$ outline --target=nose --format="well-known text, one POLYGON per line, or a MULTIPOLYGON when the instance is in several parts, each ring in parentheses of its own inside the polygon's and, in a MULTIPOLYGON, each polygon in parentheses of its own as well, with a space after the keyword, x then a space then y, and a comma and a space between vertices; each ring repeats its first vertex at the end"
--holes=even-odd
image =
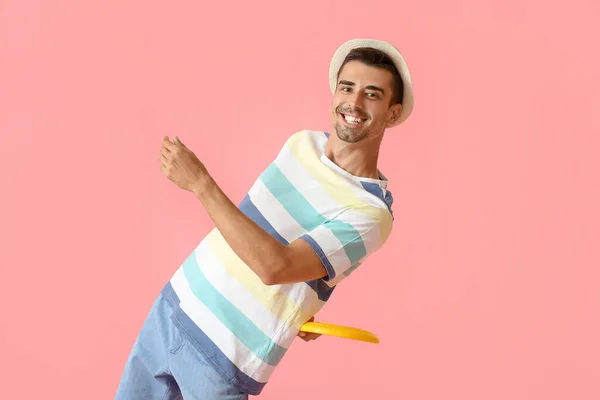
POLYGON ((363 94, 359 91, 358 90, 354 92, 353 92, 348 100, 349 105, 355 110, 359 110, 361 111, 363 110, 364 102, 363 94))

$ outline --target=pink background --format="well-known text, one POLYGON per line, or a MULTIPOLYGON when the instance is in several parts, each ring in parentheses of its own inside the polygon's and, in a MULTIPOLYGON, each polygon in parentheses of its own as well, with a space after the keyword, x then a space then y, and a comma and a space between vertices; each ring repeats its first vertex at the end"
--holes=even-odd
POLYGON ((318 319, 363 327, 377 333, 383 342, 374 345, 324 337, 312 343, 296 342, 265 390, 263 399, 392 399, 413 400, 600 399, 600 260, 597 250, 600 200, 599 179, 600 6, 597 0, 570 0, 567 5, 539 0, 385 1, 373 2, 308 0, 292 5, 282 1, 242 2, 75 1, 5 0, 0 2, 1 252, 0 397, 4 399, 112 399, 129 349, 157 292, 212 225, 196 200, 160 176, 157 159, 161 136, 177 134, 194 149, 236 203, 291 133, 303 129, 329 130, 327 69, 331 54, 340 43, 352 37, 376 37, 394 42, 407 58, 416 85, 416 109, 409 122, 387 134, 380 167, 388 175, 395 198, 396 225, 389 244, 340 287, 318 319))

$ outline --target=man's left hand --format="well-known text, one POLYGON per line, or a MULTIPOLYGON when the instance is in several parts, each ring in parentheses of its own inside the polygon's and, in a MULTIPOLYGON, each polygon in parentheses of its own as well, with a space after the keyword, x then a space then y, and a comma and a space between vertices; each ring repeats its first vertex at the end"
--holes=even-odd
MULTIPOLYGON (((300 331, 297 336, 304 340, 305 341, 309 341, 314 340, 320 337, 322 335, 320 334, 310 332, 306 332, 300 331)), ((307 321, 308 322, 314 322, 314 316, 307 321)))
POLYGON ((166 135, 163 139, 159 157, 161 165, 161 170, 165 176, 179 187, 185 190, 196 193, 208 176, 207 170, 203 164, 192 151, 187 148, 176 136, 172 142, 166 135))

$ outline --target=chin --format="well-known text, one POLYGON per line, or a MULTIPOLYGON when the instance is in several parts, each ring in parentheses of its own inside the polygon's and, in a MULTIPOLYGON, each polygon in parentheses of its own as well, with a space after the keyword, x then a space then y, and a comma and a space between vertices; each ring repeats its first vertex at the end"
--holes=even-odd
POLYGON ((356 131, 351 128, 346 127, 340 124, 336 124, 335 127, 336 134, 339 139, 347 143, 356 143, 364 140, 368 138, 369 134, 368 130, 364 129, 359 131, 356 131))

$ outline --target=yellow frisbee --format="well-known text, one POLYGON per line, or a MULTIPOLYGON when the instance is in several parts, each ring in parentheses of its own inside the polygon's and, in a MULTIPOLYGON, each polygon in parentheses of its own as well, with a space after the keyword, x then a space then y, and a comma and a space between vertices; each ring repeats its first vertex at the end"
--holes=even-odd
POLYGON ((332 336, 373 343, 379 343, 379 338, 374 334, 368 331, 357 328, 350 327, 319 322, 307 322, 301 327, 300 331, 332 336))

